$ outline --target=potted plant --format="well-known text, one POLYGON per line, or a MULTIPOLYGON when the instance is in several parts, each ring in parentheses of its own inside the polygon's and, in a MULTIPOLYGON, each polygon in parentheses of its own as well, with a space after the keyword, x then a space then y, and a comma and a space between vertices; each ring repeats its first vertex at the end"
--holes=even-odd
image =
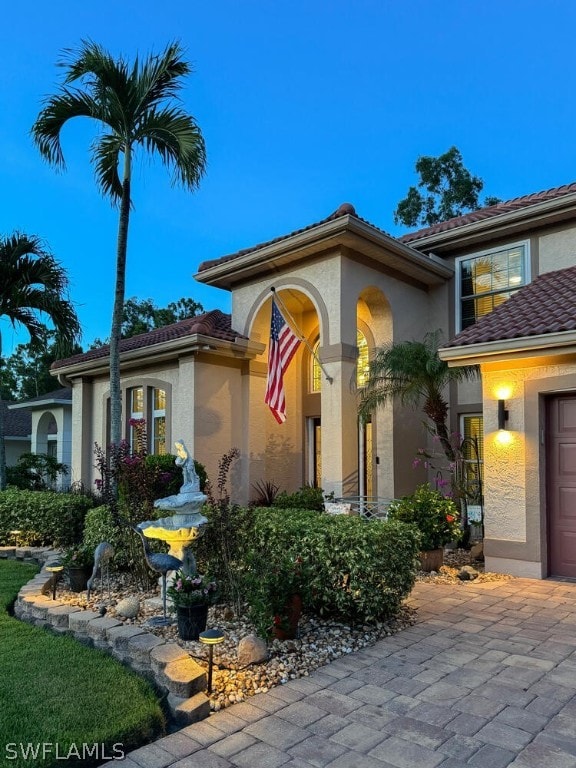
POLYGON ((427 484, 423 484, 417 488, 413 494, 392 502, 388 512, 388 519, 401 521, 416 526, 421 536, 421 566, 424 571, 438 570, 443 563, 443 547, 451 541, 457 541, 461 538, 460 518, 456 505, 452 500, 427 484))
POLYGON ((61 561, 65 568, 69 583, 70 589, 75 592, 80 592, 85 590, 93 568, 93 551, 87 545, 82 544, 73 546, 64 551, 61 561))
POLYGON ((198 640, 200 632, 206 630, 208 608, 216 602, 218 596, 217 583, 209 577, 198 574, 191 576, 180 570, 175 574, 171 583, 167 590, 167 594, 176 612, 179 636, 184 640, 198 640))

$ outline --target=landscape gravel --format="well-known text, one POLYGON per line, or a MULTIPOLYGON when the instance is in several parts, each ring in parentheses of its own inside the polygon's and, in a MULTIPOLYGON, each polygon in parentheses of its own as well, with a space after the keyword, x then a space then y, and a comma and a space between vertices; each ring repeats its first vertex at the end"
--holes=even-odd
MULTIPOLYGON (((416 619, 415 611, 404 605, 397 616, 377 624, 352 627, 346 624, 305 615, 301 617, 297 639, 284 641, 274 640, 269 643, 269 656, 266 662, 244 666, 239 664, 237 656, 238 644, 242 638, 256 632, 244 613, 237 617, 229 605, 210 607, 207 626, 221 628, 226 636, 224 642, 214 647, 214 666, 211 708, 216 711, 291 680, 309 675, 312 671, 340 657, 376 643, 379 639, 389 636, 414 623, 416 619)), ((100 591, 100 578, 96 582, 96 588, 90 600, 86 600, 86 593, 71 593, 64 583, 58 588, 58 598, 87 610, 95 611, 117 619, 128 625, 138 625, 166 640, 178 643, 203 667, 208 667, 208 648, 198 642, 180 640, 175 623, 165 627, 151 627, 145 624, 150 617, 160 615, 162 610, 158 602, 159 588, 144 590, 136 588, 128 573, 112 576, 109 592, 105 578, 103 592, 100 591), (137 597, 140 603, 140 610, 136 618, 127 618, 116 613, 116 605, 130 596, 137 597)), ((462 549, 445 555, 445 564, 438 573, 427 574, 419 573, 418 578, 430 582, 453 583, 464 587, 472 582, 461 582, 457 576, 460 566, 471 564, 469 554, 462 549)), ((471 563, 479 572, 477 581, 510 578, 499 574, 482 573, 482 564, 471 563)))

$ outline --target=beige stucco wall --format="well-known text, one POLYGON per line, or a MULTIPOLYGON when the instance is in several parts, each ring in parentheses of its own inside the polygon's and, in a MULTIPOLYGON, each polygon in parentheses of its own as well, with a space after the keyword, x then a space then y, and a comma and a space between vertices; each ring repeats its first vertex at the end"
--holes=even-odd
MULTIPOLYGON (((323 379, 321 395, 323 489, 338 495, 358 494, 357 396, 355 387, 356 328, 363 323, 369 328, 371 345, 381 346, 391 342, 422 337, 433 322, 447 321, 448 308, 440 306, 447 296, 445 288, 429 291, 357 261, 345 251, 335 250, 316 261, 301 263, 272 277, 266 276, 247 285, 234 287, 232 325, 253 339, 267 343, 269 330, 270 286, 274 286, 281 299, 288 304, 296 322, 312 343, 315 337, 310 331, 315 328, 321 339, 320 355, 332 384, 323 379)), ((376 467, 376 489, 379 496, 392 497, 411 492, 418 479, 411 468, 414 455, 423 442, 420 413, 396 405, 380 409, 374 418, 375 454, 380 459, 376 467)), ((299 415, 297 385, 307 373, 302 368, 303 355, 299 355, 290 367, 286 380, 288 408, 295 401, 297 422, 289 420, 279 427, 270 416, 263 419, 252 406, 251 413, 262 431, 264 445, 272 439, 285 442, 292 461, 292 472, 298 476, 296 487, 305 481, 305 440, 303 419, 299 415), (298 455, 291 455, 293 445, 298 455)), ((266 350, 258 360, 265 366, 267 355, 266 350)))
POLYGON ((569 227, 553 233, 540 236, 538 242, 539 264, 538 270, 539 274, 564 268, 574 266, 576 259, 576 227, 569 227))
POLYGON ((567 356, 562 358, 536 358, 482 366, 483 382, 485 473, 485 551, 487 568, 505 570, 513 574, 540 578, 547 573, 546 551, 544 426, 543 396, 561 391, 576 390, 576 358, 567 356), (503 394, 510 414, 505 435, 510 442, 502 444, 497 428, 497 398, 503 394))

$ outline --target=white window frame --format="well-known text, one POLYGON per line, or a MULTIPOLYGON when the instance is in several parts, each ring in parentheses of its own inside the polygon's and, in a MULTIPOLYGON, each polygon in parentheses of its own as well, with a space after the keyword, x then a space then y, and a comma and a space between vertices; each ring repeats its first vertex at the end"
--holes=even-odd
POLYGON ((462 296, 461 285, 462 281, 461 272, 461 262, 484 257, 500 252, 522 247, 524 248, 524 282, 518 286, 518 290, 531 282, 531 277, 530 240, 523 240, 515 242, 503 244, 477 252, 471 253, 455 258, 456 306, 456 332, 462 331, 462 296))

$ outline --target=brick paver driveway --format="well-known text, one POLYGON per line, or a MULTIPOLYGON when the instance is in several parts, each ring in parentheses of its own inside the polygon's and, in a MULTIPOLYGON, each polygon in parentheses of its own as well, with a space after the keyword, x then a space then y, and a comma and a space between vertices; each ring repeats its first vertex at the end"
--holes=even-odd
POLYGON ((246 768, 387 768, 457 768, 464 766, 531 768, 576 768, 576 583, 516 579, 509 581, 447 585, 417 583, 409 602, 418 608, 418 624, 368 648, 338 660, 301 679, 256 696, 130 754, 122 764, 123 768, 228 768, 235 766, 246 768))

